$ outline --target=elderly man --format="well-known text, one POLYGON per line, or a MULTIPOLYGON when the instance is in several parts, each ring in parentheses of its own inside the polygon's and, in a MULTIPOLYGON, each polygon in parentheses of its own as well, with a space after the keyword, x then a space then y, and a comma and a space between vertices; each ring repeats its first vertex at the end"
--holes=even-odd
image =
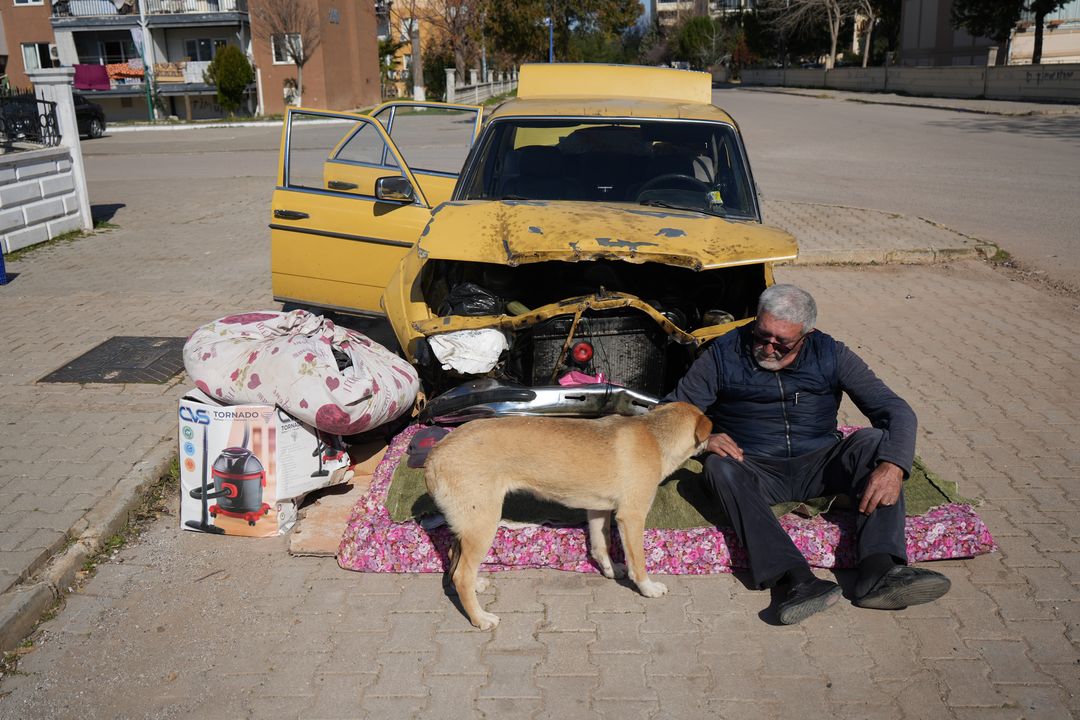
POLYGON ((815 329, 816 305, 810 294, 792 285, 777 284, 765 290, 760 297, 756 320, 715 340, 697 360, 665 401, 684 401, 696 405, 713 419, 715 433, 710 439, 704 468, 706 481, 723 506, 749 556, 751 579, 759 589, 783 583, 790 587, 778 607, 780 622, 791 625, 835 603, 842 593, 837 583, 814 576, 807 562, 772 513, 771 504, 835 494, 849 494, 858 508, 857 533, 858 576, 853 593, 856 606, 893 610, 936 599, 948 591, 951 582, 940 573, 906 566, 905 518, 902 485, 910 471, 914 455, 916 417, 910 406, 881 382, 854 352, 828 335, 815 329), (873 424, 843 439, 836 426, 842 393, 846 393, 873 424))

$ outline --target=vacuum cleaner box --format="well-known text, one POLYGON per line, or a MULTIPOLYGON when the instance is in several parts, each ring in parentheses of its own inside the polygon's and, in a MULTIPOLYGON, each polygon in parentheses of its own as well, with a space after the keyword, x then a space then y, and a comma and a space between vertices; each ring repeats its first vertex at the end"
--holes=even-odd
POLYGON ((181 503, 180 522, 183 529, 219 534, 266 537, 285 533, 295 524, 298 503, 307 492, 334 484, 344 478, 350 460, 344 449, 334 450, 325 441, 330 438, 275 407, 260 404, 222 405, 196 388, 179 400, 179 442, 181 503))

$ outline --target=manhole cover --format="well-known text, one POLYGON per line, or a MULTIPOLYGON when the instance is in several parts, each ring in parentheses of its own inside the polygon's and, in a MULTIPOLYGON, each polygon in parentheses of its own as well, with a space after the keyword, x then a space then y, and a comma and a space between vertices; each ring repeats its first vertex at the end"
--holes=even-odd
POLYGON ((141 337, 117 336, 106 341, 41 379, 39 382, 62 383, 164 383, 183 369, 182 348, 187 339, 176 337, 141 337))

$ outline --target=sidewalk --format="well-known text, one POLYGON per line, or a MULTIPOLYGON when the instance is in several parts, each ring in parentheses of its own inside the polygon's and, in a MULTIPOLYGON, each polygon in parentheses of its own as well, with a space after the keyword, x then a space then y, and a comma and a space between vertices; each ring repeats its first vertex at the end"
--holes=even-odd
MULTIPOLYGON (((845 603, 801 626, 777 629, 758 618, 770 600, 731 577, 665 578, 673 593, 654 601, 600 578, 545 572, 510 573, 495 579, 493 609, 504 617, 495 634, 473 631, 443 592, 438 577, 362 575, 339 570, 333 560, 288 557, 284 539, 253 541, 182 533, 174 516, 156 523, 143 540, 113 556, 85 588, 66 598, 66 606, 20 663, 21 674, 0 682, 0 717, 243 716, 367 717, 580 716, 584 714, 685 717, 780 717, 797 701, 809 717, 1079 717, 1080 567, 1079 410, 1062 399, 1080 395, 1080 344, 1061 329, 1076 325, 1075 303, 1009 281, 977 261, 949 265, 779 268, 778 279, 802 284, 818 296, 823 325, 851 344, 919 412, 919 451, 931 468, 960 481, 962 493, 986 500, 980 511, 1003 550, 997 555, 938 564, 955 585, 944 601, 894 614, 860 611, 845 603)), ((31 259, 7 262, 11 283, 0 288, 0 426, 0 639, 11 648, 124 520, 144 484, 163 474, 176 446, 175 402, 188 385, 182 376, 163 384, 41 384, 37 380, 112 336, 186 337, 198 325, 236 310, 271 307, 263 179, 198 184, 128 215, 121 229, 38 251, 31 259)), ((979 242, 922 220, 848 208, 773 202, 765 213, 801 238, 805 260, 838 263, 980 254, 979 242)))
POLYGON ((858 92, 829 89, 768 86, 737 86, 744 91, 779 93, 863 103, 918 107, 1008 116, 1079 114, 1080 104, 1031 102, 901 95, 893 93, 858 92))

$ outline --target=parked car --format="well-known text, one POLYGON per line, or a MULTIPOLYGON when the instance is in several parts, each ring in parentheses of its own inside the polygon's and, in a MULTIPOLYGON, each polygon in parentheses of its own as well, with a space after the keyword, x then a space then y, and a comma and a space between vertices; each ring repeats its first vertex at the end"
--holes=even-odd
POLYGON ((365 115, 291 109, 284 122, 277 189, 272 200, 271 253, 273 292, 280 302, 368 315, 386 314, 406 357, 416 366, 428 393, 430 417, 452 420, 501 413, 597 414, 640 411, 672 388, 708 341, 754 319, 758 294, 773 281, 773 263, 796 257, 796 240, 786 232, 762 225, 758 198, 738 126, 727 113, 711 104, 711 77, 706 73, 657 68, 567 64, 522 66, 517 97, 496 107, 483 123, 481 107, 428 103, 390 102, 365 115))
POLYGON ((98 104, 87 99, 79 93, 74 93, 73 97, 79 135, 97 139, 105 134, 106 122, 103 108, 98 104))

